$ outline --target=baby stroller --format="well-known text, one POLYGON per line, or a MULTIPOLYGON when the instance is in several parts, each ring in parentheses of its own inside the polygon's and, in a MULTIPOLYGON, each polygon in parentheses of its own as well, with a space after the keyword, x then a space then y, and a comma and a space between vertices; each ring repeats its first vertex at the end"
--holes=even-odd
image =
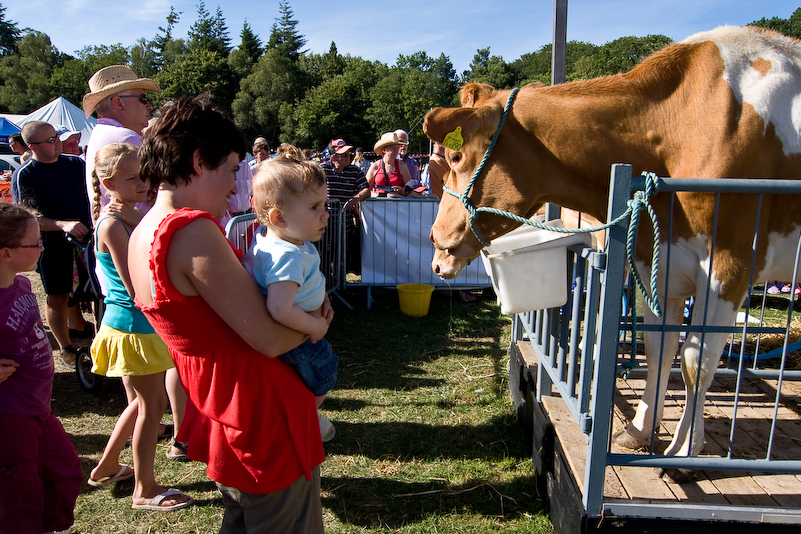
MULTIPOLYGON (((91 232, 85 243, 82 243, 67 233, 67 240, 74 245, 73 274, 73 292, 70 300, 80 307, 81 311, 91 313, 97 334, 104 310, 104 302, 102 290, 95 272, 96 263, 94 251, 94 236, 91 232)), ((76 358, 76 372, 79 383, 84 390, 93 393, 98 393, 102 386, 103 377, 91 373, 92 363, 89 347, 81 347, 76 358)))

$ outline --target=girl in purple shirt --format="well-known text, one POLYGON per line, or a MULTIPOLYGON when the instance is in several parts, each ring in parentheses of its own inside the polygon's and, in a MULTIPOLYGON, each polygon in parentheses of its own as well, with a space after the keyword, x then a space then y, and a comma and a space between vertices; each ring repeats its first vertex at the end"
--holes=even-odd
POLYGON ((54 364, 52 351, 29 280, 18 272, 34 270, 43 247, 38 222, 34 213, 19 205, 0 203, 0 534, 38 534, 42 532, 68 532, 74 520, 74 508, 82 483, 80 460, 60 422, 52 413, 51 404, 54 364))

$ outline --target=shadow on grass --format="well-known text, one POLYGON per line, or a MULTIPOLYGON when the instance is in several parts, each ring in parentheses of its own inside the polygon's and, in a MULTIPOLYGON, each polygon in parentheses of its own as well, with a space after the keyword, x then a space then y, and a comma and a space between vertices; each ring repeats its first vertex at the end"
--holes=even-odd
POLYGON ((342 455, 353 455, 376 459, 392 458, 407 461, 414 459, 424 460, 451 459, 462 460, 466 458, 485 461, 500 461, 511 456, 525 457, 522 429, 518 426, 514 414, 493 417, 487 424, 471 425, 436 425, 423 423, 397 422, 353 423, 338 421, 335 416, 330 417, 337 427, 336 438, 325 446, 327 456, 342 455))
POLYGON ((323 506, 334 513, 342 523, 367 528, 397 529, 409 524, 426 520, 433 516, 443 517, 452 514, 471 514, 506 520, 525 515, 532 516, 543 512, 542 502, 536 496, 534 477, 522 477, 509 482, 496 482, 485 480, 469 480, 462 484, 452 484, 442 480, 433 480, 429 482, 406 482, 384 478, 354 478, 322 477, 323 506))

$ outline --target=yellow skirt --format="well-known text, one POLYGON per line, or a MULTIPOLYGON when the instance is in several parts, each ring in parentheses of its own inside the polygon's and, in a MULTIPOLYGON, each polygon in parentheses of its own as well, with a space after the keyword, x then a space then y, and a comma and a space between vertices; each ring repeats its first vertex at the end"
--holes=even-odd
POLYGON ((91 345, 91 354, 93 362, 92 373, 109 377, 135 376, 155 374, 174 367, 167 345, 156 333, 148 334, 138 334, 121 331, 102 324, 100 329, 91 345))

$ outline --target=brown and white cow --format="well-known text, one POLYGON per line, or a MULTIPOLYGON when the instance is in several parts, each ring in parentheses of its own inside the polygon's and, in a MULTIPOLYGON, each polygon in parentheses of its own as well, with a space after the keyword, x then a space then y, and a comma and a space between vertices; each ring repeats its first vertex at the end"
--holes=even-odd
MULTIPOLYGON (((473 206, 497 208, 530 218, 544 202, 552 202, 606 220, 610 166, 617 162, 632 164, 635 175, 645 170, 672 177, 715 178, 726 177, 801 178, 801 42, 754 28, 723 27, 692 36, 652 55, 629 73, 549 87, 526 86, 519 91, 493 151, 470 193, 473 206)), ((672 232, 669 294, 661 295, 668 323, 678 324, 687 296, 696 296, 694 323, 702 323, 699 311, 707 308, 706 324, 731 326, 748 289, 756 204, 734 195, 722 195, 713 266, 709 269, 710 241, 713 223, 713 199, 710 194, 678 193, 672 232), (705 290, 711 276, 709 301, 705 290)), ((440 143, 460 126, 464 144, 459 151, 448 149, 446 155, 452 169, 446 186, 463 193, 498 126, 509 91, 499 91, 485 85, 467 84, 461 91, 462 108, 437 108, 428 113, 423 127, 429 138, 440 143)), ((682 348, 682 369, 688 402, 666 455, 697 455, 703 447, 703 403, 725 341, 725 335, 689 334, 682 348)), ((755 280, 790 279, 801 221, 801 199, 791 196, 764 198, 756 255, 755 280)), ((469 227, 467 210, 457 198, 445 194, 430 236, 437 250, 432 269, 444 278, 453 278, 483 248, 469 227)), ((647 385, 633 421, 626 426, 629 438, 646 446, 661 418, 667 380, 657 380, 658 370, 664 378, 678 349, 678 333, 666 338, 665 357, 659 362, 659 333, 648 334, 645 339, 648 366, 647 385)), ((476 229, 487 241, 511 230, 517 223, 493 214, 478 215, 476 229)), ((668 205, 657 195, 652 201, 667 237, 668 205)), ((637 258, 650 258, 650 251, 642 230, 637 258)), ((637 267, 647 280, 647 265, 640 260, 637 267)), ((646 322, 655 323, 655 317, 646 310, 646 322)))

